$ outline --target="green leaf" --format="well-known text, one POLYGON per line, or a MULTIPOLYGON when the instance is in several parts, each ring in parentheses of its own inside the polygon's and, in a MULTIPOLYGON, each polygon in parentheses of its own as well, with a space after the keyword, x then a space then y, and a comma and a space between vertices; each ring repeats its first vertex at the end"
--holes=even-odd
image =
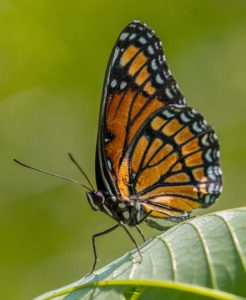
POLYGON ((41 295, 35 300, 62 299, 70 300, 87 299, 129 299, 133 300, 140 299, 174 299, 241 299, 246 296, 246 208, 239 208, 211 214, 186 221, 170 229, 142 245, 141 250, 144 259, 139 264, 139 256, 136 250, 130 252, 91 275, 58 290, 41 295))

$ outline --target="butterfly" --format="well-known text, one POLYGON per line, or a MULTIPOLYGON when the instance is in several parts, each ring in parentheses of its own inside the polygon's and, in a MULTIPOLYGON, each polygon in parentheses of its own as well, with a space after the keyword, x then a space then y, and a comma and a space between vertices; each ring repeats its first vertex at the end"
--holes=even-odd
POLYGON ((222 174, 219 161, 220 152, 217 135, 214 130, 205 120, 203 116, 187 105, 177 83, 173 77, 167 65, 161 42, 153 30, 138 21, 132 21, 121 33, 114 47, 110 57, 106 74, 100 112, 96 154, 96 176, 98 191, 87 192, 88 201, 93 209, 102 211, 114 219, 117 224, 99 235, 101 235, 121 226, 128 232, 126 225, 135 226, 142 235, 138 225, 143 222, 158 229, 162 229, 157 219, 165 219, 177 222, 189 218, 193 208, 207 207, 213 204, 222 191, 222 174))
MULTIPOLYGON (((214 130, 205 120, 203 116, 187 105, 177 83, 173 77, 167 65, 161 42, 153 30, 138 21, 133 21, 122 31, 117 40, 110 57, 106 73, 100 111, 96 155, 96 173, 97 191, 95 191, 89 179, 70 153, 69 155, 88 181, 90 187, 86 193, 89 204, 93 210, 104 212, 117 222, 114 226, 93 236, 94 261, 91 274, 95 269, 97 261, 96 238, 112 231, 118 227, 122 227, 132 240, 141 256, 137 243, 129 231, 128 226, 136 228, 144 240, 144 236, 138 225, 144 222, 148 225, 160 230, 167 229, 157 221, 164 220, 178 222, 190 218, 193 209, 207 207, 213 204, 222 191, 222 173, 219 160, 220 153, 218 139, 214 130)), ((14 159, 19 164, 60 178, 78 183, 71 179, 28 166, 14 159)))

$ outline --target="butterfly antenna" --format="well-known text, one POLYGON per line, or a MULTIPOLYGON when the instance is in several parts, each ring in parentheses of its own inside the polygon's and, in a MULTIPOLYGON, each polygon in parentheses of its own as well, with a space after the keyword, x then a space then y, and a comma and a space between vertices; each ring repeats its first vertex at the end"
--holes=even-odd
POLYGON ((41 173, 48 174, 48 175, 62 179, 66 181, 68 181, 81 186, 85 188, 90 191, 93 191, 90 188, 70 178, 65 177, 54 173, 48 172, 48 171, 33 167, 34 166, 30 166, 14 158, 13 157, 13 161, 20 165, 29 169, 37 171, 41 173))
POLYGON ((82 168, 78 163, 70 152, 68 152, 68 155, 72 162, 73 162, 83 175, 87 181, 93 192, 94 191, 95 191, 91 182, 89 178, 82 168))

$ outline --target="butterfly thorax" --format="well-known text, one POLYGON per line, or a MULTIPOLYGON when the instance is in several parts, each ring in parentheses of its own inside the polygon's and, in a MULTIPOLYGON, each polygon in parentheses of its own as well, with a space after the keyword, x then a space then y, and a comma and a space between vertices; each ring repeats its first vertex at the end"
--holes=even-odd
POLYGON ((122 222, 127 224, 130 226, 135 226, 143 221, 145 214, 146 214, 143 209, 141 205, 135 201, 130 199, 128 200, 119 198, 115 196, 111 196, 106 193, 99 191, 95 192, 94 191, 86 193, 88 201, 92 209, 96 211, 99 210, 105 213, 110 216, 118 222, 122 222))

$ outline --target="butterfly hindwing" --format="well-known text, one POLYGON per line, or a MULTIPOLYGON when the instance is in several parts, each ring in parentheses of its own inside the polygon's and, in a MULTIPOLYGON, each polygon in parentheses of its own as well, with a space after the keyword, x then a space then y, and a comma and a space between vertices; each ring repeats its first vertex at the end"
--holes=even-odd
POLYGON ((164 211, 168 215, 178 215, 198 207, 205 207, 211 205, 221 192, 222 179, 219 164, 219 148, 217 136, 212 128, 207 123, 202 116, 190 107, 168 106, 159 110, 151 115, 142 130, 136 135, 134 147, 130 149, 131 153, 128 155, 130 168, 129 185, 131 188, 131 194, 135 195, 137 201, 141 201, 145 207, 146 211, 153 210, 153 215, 158 216, 157 212, 160 211, 159 217, 163 217, 164 211))

